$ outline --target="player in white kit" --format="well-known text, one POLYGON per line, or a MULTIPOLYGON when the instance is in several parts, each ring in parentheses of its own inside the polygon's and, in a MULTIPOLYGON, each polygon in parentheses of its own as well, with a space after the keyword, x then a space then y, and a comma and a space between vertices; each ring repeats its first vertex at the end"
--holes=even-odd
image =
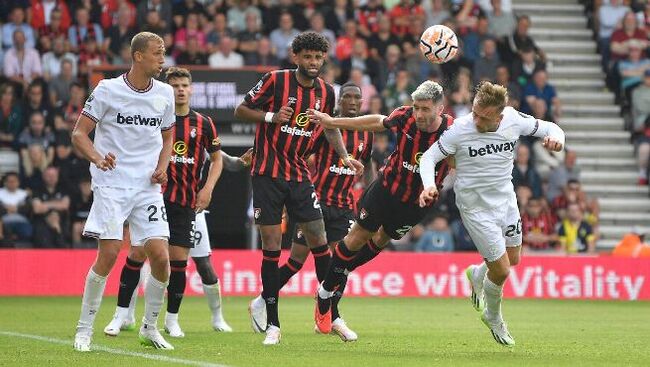
POLYGON ((139 334, 141 343, 159 349, 174 349, 158 331, 156 324, 161 309, 170 271, 168 248, 169 231, 161 187, 167 180, 167 169, 172 151, 173 127, 175 120, 173 87, 153 79, 162 72, 165 50, 162 38, 150 32, 140 32, 131 41, 132 66, 129 72, 118 77, 101 81, 87 100, 72 134, 72 142, 90 162, 94 200, 84 230, 84 235, 95 237, 99 240, 98 255, 86 278, 80 317, 73 347, 78 351, 90 351, 94 320, 101 303, 107 277, 115 262, 122 245, 124 221, 129 223, 132 246, 143 246, 151 265, 151 276, 148 280, 145 293, 145 312, 139 334), (87 136, 95 129, 94 142, 87 136))
POLYGON ((465 271, 472 288, 471 300, 476 311, 482 311, 481 319, 491 331, 495 340, 502 345, 513 346, 516 342, 509 332, 501 314, 502 289, 511 267, 519 262, 522 239, 521 221, 512 181, 512 175, 515 145, 520 136, 533 136, 543 138, 543 146, 550 151, 562 151, 565 141, 565 134, 556 124, 521 113, 511 107, 507 107, 507 89, 485 81, 478 86, 471 113, 456 119, 451 127, 443 134, 441 138, 424 153, 421 159, 421 177, 425 188, 420 197, 420 205, 424 206, 436 199, 438 195, 435 179, 435 164, 449 156, 454 156, 456 165, 456 180, 454 186, 456 201, 464 224, 484 260, 483 264, 471 266, 465 271))

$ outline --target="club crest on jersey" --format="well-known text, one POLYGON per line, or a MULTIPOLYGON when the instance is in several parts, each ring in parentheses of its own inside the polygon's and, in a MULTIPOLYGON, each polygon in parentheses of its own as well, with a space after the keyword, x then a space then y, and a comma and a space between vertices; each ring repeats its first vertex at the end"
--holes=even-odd
POLYGON ((261 215, 261 208, 255 208, 254 211, 254 219, 259 219, 261 215))
POLYGON ((222 143, 221 142, 219 137, 212 139, 212 145, 214 146, 218 146, 222 143))
POLYGON ((315 110, 320 110, 321 104, 320 105, 320 100, 316 100, 314 107, 315 110))
POLYGON ((361 152, 362 152, 364 147, 364 143, 362 142, 361 142, 358 147, 358 151, 361 152))
POLYGON ((190 133, 191 138, 196 138, 197 135, 196 128, 193 128, 190 133))
POLYGON ((362 208, 360 211, 359 216, 361 220, 363 220, 367 218, 368 216, 368 212, 364 209, 366 208, 362 208))
POLYGON ((300 239, 301 238, 303 237, 303 233, 301 229, 298 229, 296 233, 296 237, 300 239))

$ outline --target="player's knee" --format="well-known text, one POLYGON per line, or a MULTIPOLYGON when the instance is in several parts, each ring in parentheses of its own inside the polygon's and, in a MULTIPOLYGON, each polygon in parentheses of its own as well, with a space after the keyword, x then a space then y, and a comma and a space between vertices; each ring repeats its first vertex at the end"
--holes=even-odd
POLYGON ((511 266, 515 266, 519 264, 520 262, 520 257, 519 253, 517 253, 515 254, 509 255, 509 261, 511 266))
POLYGON ((143 247, 139 246, 131 246, 128 256, 128 258, 137 262, 144 262, 146 259, 146 253, 143 247))

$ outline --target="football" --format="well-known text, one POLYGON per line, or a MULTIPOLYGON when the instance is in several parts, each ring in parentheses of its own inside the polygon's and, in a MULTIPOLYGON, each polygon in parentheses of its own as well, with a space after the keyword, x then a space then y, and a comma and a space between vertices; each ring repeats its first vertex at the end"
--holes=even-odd
POLYGON ((426 29, 421 36, 420 41, 420 50, 427 59, 436 64, 440 64, 445 63, 454 58, 458 50, 458 40, 456 34, 449 28, 443 25, 435 25, 426 29))

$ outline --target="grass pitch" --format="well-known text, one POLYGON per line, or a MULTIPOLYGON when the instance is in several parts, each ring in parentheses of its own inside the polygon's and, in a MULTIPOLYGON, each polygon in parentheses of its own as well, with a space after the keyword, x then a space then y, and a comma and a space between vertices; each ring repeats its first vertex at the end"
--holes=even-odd
MULTIPOLYGON (((225 298, 224 305, 226 319, 236 331, 230 335, 211 331, 206 301, 199 297, 186 297, 181 308, 180 321, 187 336, 183 339, 168 339, 177 349, 173 351, 159 351, 141 346, 137 339, 137 331, 123 332, 116 339, 104 336, 102 330, 112 316, 116 302, 114 297, 105 298, 96 321, 93 343, 101 349, 79 354, 71 349, 80 306, 80 297, 44 298, 16 298, 0 298, 0 366, 154 366, 181 365, 242 367, 247 366, 328 366, 473 366, 533 366, 583 365, 588 366, 650 366, 650 302, 563 301, 547 300, 504 300, 504 314, 518 346, 510 349, 497 345, 467 299, 347 298, 341 305, 346 322, 359 334, 359 342, 343 344, 338 337, 318 335, 313 332, 313 300, 309 298, 282 298, 280 304, 282 328, 282 342, 279 346, 263 347, 263 334, 253 334, 249 326, 247 310, 248 298, 225 298)), ((141 297, 138 301, 139 316, 144 306, 141 297)))

